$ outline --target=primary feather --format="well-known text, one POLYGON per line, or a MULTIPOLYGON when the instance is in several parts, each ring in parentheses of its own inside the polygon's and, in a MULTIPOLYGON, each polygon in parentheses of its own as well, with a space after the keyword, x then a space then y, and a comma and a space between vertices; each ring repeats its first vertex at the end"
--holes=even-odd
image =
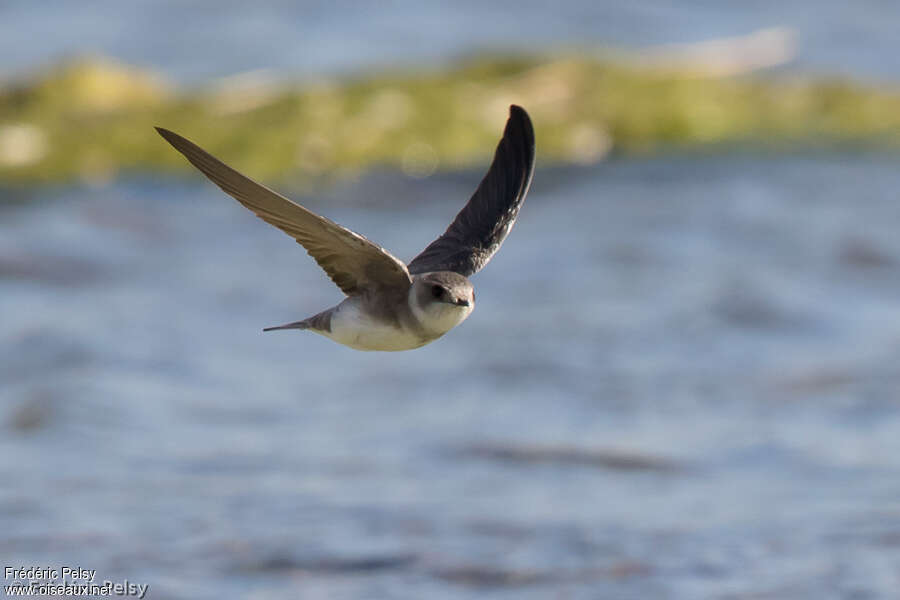
POLYGON ((532 124, 525 110, 512 104, 503 136, 497 147, 491 166, 473 195, 445 232, 428 246, 408 264, 408 271, 413 274, 435 271, 453 271, 468 277, 483 268, 500 247, 513 225, 531 184, 534 168, 535 144, 532 124))

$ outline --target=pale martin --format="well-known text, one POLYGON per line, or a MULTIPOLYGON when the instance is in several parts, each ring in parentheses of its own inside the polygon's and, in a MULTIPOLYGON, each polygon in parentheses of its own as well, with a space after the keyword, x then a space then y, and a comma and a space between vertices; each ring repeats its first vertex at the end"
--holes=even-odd
POLYGON ((262 219, 293 237, 303 246, 347 297, 342 302, 309 318, 263 330, 288 329, 310 330, 357 350, 397 351, 418 348, 440 337, 467 318, 474 308, 475 296, 469 277, 484 267, 503 242, 514 223, 529 188, 533 174, 535 145, 532 124, 525 110, 514 104, 491 166, 471 198, 444 233, 429 245, 407 265, 370 240, 319 215, 237 172, 185 138, 165 129, 157 128, 159 133, 212 181, 262 219))

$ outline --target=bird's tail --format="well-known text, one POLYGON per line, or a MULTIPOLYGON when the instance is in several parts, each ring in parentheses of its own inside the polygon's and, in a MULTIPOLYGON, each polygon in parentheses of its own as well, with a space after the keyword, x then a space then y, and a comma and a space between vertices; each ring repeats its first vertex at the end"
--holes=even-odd
POLYGON ((263 331, 266 332, 275 330, 292 329, 306 329, 310 328, 309 319, 304 320, 286 324, 264 328, 263 331))
POLYGON ((310 329, 317 332, 331 332, 331 318, 337 307, 332 307, 315 315, 300 321, 285 324, 266 328, 262 331, 267 331, 287 329, 298 329, 303 330, 310 329))

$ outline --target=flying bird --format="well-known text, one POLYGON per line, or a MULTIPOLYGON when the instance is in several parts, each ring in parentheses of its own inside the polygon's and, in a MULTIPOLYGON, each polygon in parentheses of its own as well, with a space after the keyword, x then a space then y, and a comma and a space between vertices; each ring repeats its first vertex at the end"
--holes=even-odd
POLYGON ((267 328, 263 331, 290 329, 309 330, 357 350, 399 351, 418 348, 439 338, 466 319, 474 309, 475 295, 469 277, 483 268, 497 251, 513 226, 531 183, 533 173, 535 146, 533 128, 528 114, 519 106, 511 105, 509 117, 489 170, 470 199, 444 233, 407 264, 367 238, 307 209, 236 171, 185 138, 171 131, 157 127, 159 134, 214 183, 266 222, 282 230, 300 243, 347 297, 338 304, 303 320, 267 328))

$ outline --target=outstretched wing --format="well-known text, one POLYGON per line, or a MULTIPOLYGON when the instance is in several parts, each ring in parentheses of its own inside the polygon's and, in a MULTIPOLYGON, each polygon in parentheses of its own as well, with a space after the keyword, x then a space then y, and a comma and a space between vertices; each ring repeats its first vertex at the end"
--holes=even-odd
POLYGON ((219 187, 265 221, 295 238, 308 252, 346 295, 358 295, 371 290, 397 289, 406 290, 412 282, 405 264, 384 249, 358 234, 314 213, 234 170, 188 140, 166 129, 156 128, 160 135, 219 187))
POLYGON ((408 270, 413 274, 436 271, 453 271, 469 277, 484 267, 499 248, 511 229, 530 186, 533 174, 535 146, 533 128, 526 110, 512 104, 503 136, 497 148, 490 168, 466 206, 460 211, 447 230, 409 263, 408 270))

